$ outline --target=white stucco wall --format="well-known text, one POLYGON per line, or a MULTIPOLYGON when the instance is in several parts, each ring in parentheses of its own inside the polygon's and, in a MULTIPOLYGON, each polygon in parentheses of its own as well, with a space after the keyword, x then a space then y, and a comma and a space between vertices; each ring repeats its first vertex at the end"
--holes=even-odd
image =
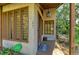
POLYGON ((5 47, 9 48, 13 46, 14 44, 18 43, 22 43, 22 45, 23 47, 21 52, 25 54, 34 54, 32 55, 36 54, 37 50, 37 43, 38 33, 37 35, 38 31, 37 33, 38 28, 37 30, 38 24, 38 22, 37 11, 35 7, 35 4, 8 4, 10 5, 3 6, 3 12, 9 11, 12 10, 19 8, 26 7, 24 6, 29 6, 29 34, 28 43, 23 42, 19 42, 6 40, 3 39, 3 47, 5 47))

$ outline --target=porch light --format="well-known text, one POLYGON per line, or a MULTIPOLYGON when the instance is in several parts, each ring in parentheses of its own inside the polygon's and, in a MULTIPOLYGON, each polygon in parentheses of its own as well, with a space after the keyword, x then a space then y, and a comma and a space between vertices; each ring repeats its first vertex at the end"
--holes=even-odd
POLYGON ((49 17, 51 16, 51 14, 50 10, 51 9, 47 10, 46 16, 49 17))

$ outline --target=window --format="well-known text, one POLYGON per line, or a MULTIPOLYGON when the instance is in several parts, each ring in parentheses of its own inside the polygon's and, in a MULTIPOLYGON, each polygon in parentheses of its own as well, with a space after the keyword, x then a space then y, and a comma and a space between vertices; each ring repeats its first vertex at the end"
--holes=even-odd
POLYGON ((7 19, 6 25, 8 25, 7 29, 8 27, 8 33, 7 33, 9 41, 10 40, 18 40, 25 41, 26 40, 27 42, 28 38, 28 28, 29 30, 28 26, 28 22, 29 24, 28 19, 28 8, 21 8, 23 9, 19 9, 7 12, 3 13, 4 14, 3 17, 6 21, 7 19))
POLYGON ((23 30, 22 35, 23 39, 25 40, 29 39, 27 38, 28 36, 28 29, 27 31, 28 27, 28 19, 27 21, 28 17, 28 10, 24 9, 22 9, 21 13, 22 11, 22 21, 23 19, 22 24, 22 32, 23 30))
POLYGON ((9 35, 8 33, 8 39, 12 39, 13 37, 13 25, 14 27, 13 20, 14 20, 13 11, 11 12, 9 12, 7 17, 8 19, 7 18, 8 22, 8 29, 9 33, 8 31, 9 35))
POLYGON ((21 16, 21 11, 19 10, 15 10, 15 14, 16 24, 16 38, 17 40, 21 40, 22 38, 21 25, 21 19, 22 21, 21 16))
POLYGON ((48 20, 44 22, 44 34, 50 34, 50 35, 54 34, 54 28, 53 30, 54 26, 53 27, 54 23, 53 20, 48 20))

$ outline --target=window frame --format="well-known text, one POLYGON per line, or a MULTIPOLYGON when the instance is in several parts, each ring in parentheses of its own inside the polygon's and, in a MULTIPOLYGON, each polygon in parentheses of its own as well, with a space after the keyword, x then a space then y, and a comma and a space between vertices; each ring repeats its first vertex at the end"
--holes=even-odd
POLYGON ((54 20, 45 20, 44 23, 44 35, 54 35, 54 20), (51 30, 51 28, 53 25, 53 30, 51 30), (50 24, 50 22, 51 22, 51 23, 50 24))
MULTIPOLYGON (((9 38, 9 27, 8 27, 8 33, 7 33, 8 38, 5 39, 3 40, 17 41, 17 42, 28 42, 29 39, 29 7, 27 6, 27 7, 22 7, 22 8, 15 9, 10 11, 2 12, 2 14, 5 14, 6 13, 8 14, 8 16, 6 17, 7 19, 6 19, 8 22, 7 24, 10 26, 9 24, 9 12, 13 12, 14 14, 13 15, 14 15, 14 17, 13 17, 13 21, 15 21, 15 12, 16 10, 20 10, 20 12, 21 14, 20 14, 20 20, 22 20, 22 11, 23 9, 26 9, 28 14, 27 15, 28 15, 28 17, 26 18, 28 22, 28 24, 27 24, 27 32, 28 34, 27 34, 28 36, 27 36, 27 40, 25 40, 23 38, 21 40, 17 40, 16 36, 12 34, 13 36, 15 36, 15 39, 12 38, 12 39, 9 38)), ((14 28, 16 28, 17 27, 17 25, 16 26, 13 25, 14 28)), ((22 26, 22 24, 20 24, 22 26)), ((22 30, 22 29, 19 29, 22 30)), ((16 30, 15 30, 16 33, 16 30)), ((13 28, 11 27, 11 28, 13 28)), ((17 34, 15 33, 17 35, 17 34)), ((4 16, 3 16, 4 17, 4 16)), ((21 22, 22 23, 22 22, 21 22)), ((26 23, 27 23, 27 22, 26 23)), ((15 23, 14 23, 15 24, 15 23)), ((12 25, 12 24, 11 24, 12 25)), ((24 26, 23 26, 24 27, 24 26)), ((21 27, 22 28, 22 27, 21 27)), ((13 30, 13 29, 12 29, 13 30)), ((10 32, 11 33, 11 32, 10 32)))

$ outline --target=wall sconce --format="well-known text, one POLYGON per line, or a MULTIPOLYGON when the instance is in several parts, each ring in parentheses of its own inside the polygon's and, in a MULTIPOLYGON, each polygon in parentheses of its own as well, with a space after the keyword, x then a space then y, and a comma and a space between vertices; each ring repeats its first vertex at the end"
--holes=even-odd
POLYGON ((46 15, 47 17, 51 17, 51 13, 50 10, 51 9, 47 10, 46 15))

